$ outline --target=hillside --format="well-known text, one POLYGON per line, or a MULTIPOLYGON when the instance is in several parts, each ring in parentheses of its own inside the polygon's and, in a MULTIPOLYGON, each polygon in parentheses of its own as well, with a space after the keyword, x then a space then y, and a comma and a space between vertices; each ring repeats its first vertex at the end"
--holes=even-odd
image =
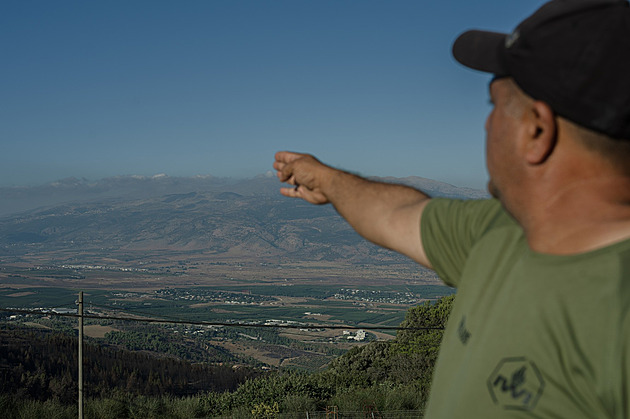
MULTIPOLYGON (((191 192, 209 192, 219 194, 224 192, 246 196, 258 196, 277 197, 280 184, 272 172, 249 179, 220 178, 211 176, 200 176, 184 178, 161 175, 151 177, 135 176, 120 176, 91 181, 85 179, 69 178, 43 185, 19 187, 0 187, 0 218, 26 211, 51 207, 61 204, 73 203, 102 202, 112 199, 124 201, 153 198, 171 194, 185 194, 191 192)), ((372 178, 380 181, 403 183, 420 189, 434 196, 442 196, 472 198, 480 198, 486 196, 486 192, 467 188, 461 188, 445 183, 420 177, 390 178, 372 178)))
MULTIPOLYGON (((211 391, 220 392, 233 391, 246 380, 261 374, 250 368, 233 368, 229 366, 202 364, 194 364, 170 357, 158 357, 147 352, 132 352, 104 345, 84 344, 87 397, 99 397, 108 396, 119 390, 135 396, 168 394, 182 396, 211 391)), ((76 380, 77 372, 77 339, 66 334, 41 329, 9 328, 5 326, 0 331, 0 340, 4 343, 0 347, 0 394, 10 394, 18 397, 39 400, 56 399, 69 404, 76 400, 77 386, 76 380)))
MULTIPOLYGON (((262 176, 252 179, 239 181, 213 178, 148 178, 126 177, 112 178, 93 183, 71 179, 39 187, 0 189, 0 214, 7 214, 20 209, 25 210, 0 218, 0 256, 18 257, 34 253, 46 253, 63 263, 98 263, 107 258, 119 261, 152 257, 205 253, 209 258, 218 256, 293 261, 328 261, 341 260, 362 264, 405 259, 365 242, 339 217, 331 206, 316 207, 301 201, 284 198, 277 192, 281 184, 274 178, 262 176)), ((483 197, 485 193, 420 178, 387 179, 388 183, 396 181, 420 187, 432 195, 471 198, 483 197)))

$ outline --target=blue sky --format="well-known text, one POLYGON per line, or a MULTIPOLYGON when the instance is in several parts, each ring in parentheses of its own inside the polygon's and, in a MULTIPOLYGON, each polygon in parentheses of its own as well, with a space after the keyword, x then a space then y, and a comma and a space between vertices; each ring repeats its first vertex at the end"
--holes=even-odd
POLYGON ((275 151, 285 149, 312 153, 327 163, 365 175, 428 177, 461 186, 486 187, 483 123, 489 110, 487 88, 489 76, 463 68, 451 58, 450 47, 458 34, 472 27, 507 32, 544 2, 536 0, 423 1, 392 0, 190 1, 53 1, 5 0, 0 3, 0 144, 0 186, 40 184, 72 176, 94 179, 118 175, 150 175, 164 173, 170 176, 210 175, 248 178, 270 170, 275 151))

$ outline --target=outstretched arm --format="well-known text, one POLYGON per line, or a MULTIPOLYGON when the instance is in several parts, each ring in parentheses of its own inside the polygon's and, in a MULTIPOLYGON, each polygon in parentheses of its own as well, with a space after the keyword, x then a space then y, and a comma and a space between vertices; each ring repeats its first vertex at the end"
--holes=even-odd
POLYGON ((289 197, 300 198, 314 204, 332 203, 335 208, 360 235, 374 243, 406 255, 424 266, 431 267, 422 245, 420 231, 420 220, 424 209, 430 198, 425 194, 413 188, 405 186, 371 181, 349 173, 325 165, 310 155, 282 151, 276 153, 274 167, 280 180, 295 187, 281 189, 282 194, 289 197))

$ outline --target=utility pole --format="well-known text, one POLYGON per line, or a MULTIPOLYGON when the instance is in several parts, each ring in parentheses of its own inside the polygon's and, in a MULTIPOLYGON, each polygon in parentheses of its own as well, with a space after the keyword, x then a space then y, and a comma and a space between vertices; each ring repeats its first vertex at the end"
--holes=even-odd
POLYGON ((78 419, 84 419, 83 408, 83 293, 81 290, 79 293, 78 308, 79 331, 78 344, 78 419))

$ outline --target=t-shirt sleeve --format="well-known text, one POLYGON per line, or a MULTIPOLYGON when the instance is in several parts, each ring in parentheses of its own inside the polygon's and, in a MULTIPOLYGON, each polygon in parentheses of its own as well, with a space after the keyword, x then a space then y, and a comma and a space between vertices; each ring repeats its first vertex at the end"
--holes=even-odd
POLYGON ((618 263, 620 274, 619 288, 617 294, 619 300, 618 309, 613 311, 619 313, 620 319, 614 333, 618 338, 618 344, 611 345, 619 356, 609 356, 611 368, 610 369, 611 375, 608 381, 619 391, 616 395, 616 401, 614 408, 616 413, 615 418, 630 418, 630 309, 630 250, 620 252, 618 263))
POLYGON ((494 226, 506 222, 514 223, 511 218, 502 208, 501 204, 496 199, 484 200, 456 200, 441 198, 435 198, 428 204, 423 213, 421 223, 421 237, 424 249, 431 264, 442 280, 449 286, 457 287, 464 265, 471 250, 477 241, 494 226))
POLYGON ((616 400, 615 411, 619 413, 614 417, 621 418, 630 418, 630 352, 630 335, 628 327, 630 323, 629 319, 630 315, 626 311, 625 316, 624 328, 620 328, 620 335, 622 335, 620 349, 621 356, 619 373, 621 376, 616 382, 620 384, 618 388, 621 389, 616 400))

